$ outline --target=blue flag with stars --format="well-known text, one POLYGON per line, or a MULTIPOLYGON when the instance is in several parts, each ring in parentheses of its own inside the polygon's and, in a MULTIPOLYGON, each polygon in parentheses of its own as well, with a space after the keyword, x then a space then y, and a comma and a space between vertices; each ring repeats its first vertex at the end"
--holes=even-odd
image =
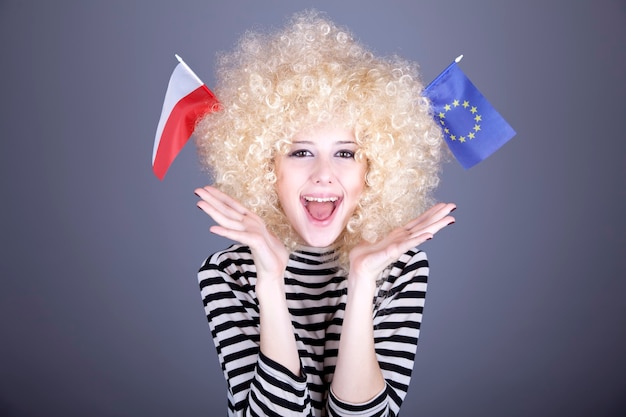
POLYGON ((446 141, 451 151, 462 166, 467 169, 487 158, 515 135, 515 131, 511 127, 491 105, 457 65, 461 57, 459 57, 434 80, 426 87, 424 94, 431 102, 433 108, 435 120, 440 124, 446 141))

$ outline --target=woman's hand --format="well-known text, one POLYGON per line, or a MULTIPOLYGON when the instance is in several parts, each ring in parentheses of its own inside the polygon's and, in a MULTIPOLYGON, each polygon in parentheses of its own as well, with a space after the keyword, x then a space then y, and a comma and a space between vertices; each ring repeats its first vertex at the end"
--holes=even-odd
POLYGON ((376 279, 383 270, 408 250, 431 238, 444 227, 454 222, 454 218, 449 215, 456 205, 440 203, 436 205, 415 219, 403 226, 395 229, 380 241, 373 244, 363 242, 350 251, 350 267, 348 279, 348 291, 337 360, 331 388, 337 397, 345 402, 362 403, 372 398, 384 388, 385 382, 375 351, 372 310, 372 298, 376 288, 376 279))
POLYGON ((195 190, 195 194, 201 199, 196 205, 208 215, 218 224, 210 227, 210 232, 241 243, 250 247, 254 260, 258 277, 271 277, 282 280, 288 259, 288 253, 285 247, 266 227, 262 219, 229 196, 215 188, 210 186, 206 186, 195 190))
POLYGON ((383 239, 375 243, 362 242, 350 251, 350 273, 349 278, 354 277, 360 281, 363 279, 372 285, 381 272, 391 263, 396 261, 406 251, 430 239, 440 230, 455 221, 449 214, 457 207, 453 204, 439 203, 428 210, 402 227, 394 229, 383 239))
POLYGON ((349 255, 350 261, 348 280, 348 290, 343 325, 335 371, 331 387, 334 393, 339 399, 349 402, 364 402, 372 398, 384 388, 385 382, 375 351, 372 310, 372 298, 376 290, 376 280, 384 269, 408 250, 431 238, 441 229, 455 221, 450 212, 456 208, 454 204, 439 203, 405 225, 392 230, 386 237, 375 243, 362 242, 351 250, 349 255))
POLYGON ((241 243, 250 247, 256 268, 257 280, 255 288, 259 303, 260 339, 260 350, 268 357, 286 367, 295 375, 300 375, 301 366, 284 290, 284 274, 288 260, 288 253, 285 247, 273 234, 269 232, 261 218, 224 193, 211 186, 195 189, 196 194, 201 199, 197 204, 199 208, 209 215, 218 224, 211 227, 210 231, 216 234, 241 243))

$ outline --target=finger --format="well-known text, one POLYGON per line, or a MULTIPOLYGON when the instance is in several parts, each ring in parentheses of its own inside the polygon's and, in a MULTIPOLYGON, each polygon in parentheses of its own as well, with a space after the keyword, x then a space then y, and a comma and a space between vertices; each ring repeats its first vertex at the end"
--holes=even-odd
POLYGON ((241 229, 246 218, 257 219, 254 215, 233 199, 212 187, 206 187, 195 190, 195 192, 201 199, 197 204, 198 207, 214 219, 217 223, 229 228, 241 229))
POLYGON ((197 206, 215 220, 219 224, 225 227, 240 230, 242 230, 253 225, 259 221, 258 217, 251 212, 241 213, 243 206, 234 207, 228 203, 233 201, 226 201, 218 199, 215 195, 208 193, 198 192, 198 194, 202 199, 198 201, 197 206))
POLYGON ((442 218, 427 225, 417 228, 411 229, 411 237, 415 237, 419 236, 423 234, 428 234, 431 238, 438 232, 442 229, 454 223, 455 221, 454 217, 450 216, 446 216, 442 218))
POLYGON ((452 209, 445 203, 438 203, 433 206, 429 209, 416 218, 409 222, 406 226, 407 228, 411 228, 420 223, 425 222, 429 222, 431 218, 435 217, 436 218, 441 216, 441 213, 445 213, 452 209))
POLYGON ((240 230, 245 230, 245 216, 242 215, 222 205, 215 206, 211 201, 202 200, 197 203, 198 207, 207 214, 218 224, 226 228, 240 230))
POLYGON ((249 213, 247 209, 233 198, 212 186, 206 186, 196 190, 197 194, 202 198, 209 198, 241 214, 249 213))
POLYGON ((437 221, 443 218, 456 209, 456 205, 452 203, 438 203, 422 214, 405 225, 404 228, 407 230, 411 230, 422 225, 426 225, 437 221))
POLYGON ((430 211, 428 216, 426 216, 426 220, 431 222, 436 221, 448 215, 456 209, 456 205, 452 203, 441 203, 434 206, 432 211, 430 211))
POLYGON ((233 205, 228 203, 223 196, 219 195, 219 192, 211 187, 207 187, 201 188, 196 189, 194 192, 202 201, 206 202, 216 209, 222 212, 233 211, 238 213, 240 211, 233 207, 233 205))

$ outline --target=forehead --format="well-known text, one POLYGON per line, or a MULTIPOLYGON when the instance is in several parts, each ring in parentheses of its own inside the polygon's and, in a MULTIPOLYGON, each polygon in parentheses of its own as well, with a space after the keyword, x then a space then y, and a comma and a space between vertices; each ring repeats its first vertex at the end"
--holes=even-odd
POLYGON ((323 125, 321 126, 316 126, 296 133, 291 141, 294 143, 309 143, 319 145, 341 143, 357 143, 352 129, 345 127, 330 125, 323 125))

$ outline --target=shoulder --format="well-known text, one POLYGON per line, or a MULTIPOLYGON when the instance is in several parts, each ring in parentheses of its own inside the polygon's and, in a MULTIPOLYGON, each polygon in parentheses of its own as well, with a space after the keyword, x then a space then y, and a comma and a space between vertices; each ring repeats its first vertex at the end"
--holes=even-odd
POLYGON ((406 276, 419 276, 427 279, 429 272, 429 265, 426 253, 416 248, 413 248, 402 255, 395 263, 391 265, 390 275, 395 277, 406 276))
POLYGON ((414 248, 404 253, 394 264, 393 262, 385 271, 379 282, 379 295, 383 295, 386 297, 399 293, 406 292, 418 291, 423 298, 425 294, 429 273, 429 265, 426 253, 416 248, 414 248))
POLYGON ((250 248, 247 246, 236 244, 226 249, 217 252, 206 258, 199 271, 218 269, 223 270, 230 268, 239 268, 246 265, 253 265, 253 260, 250 248))
POLYGON ((222 282, 236 283, 240 286, 249 286, 251 279, 256 279, 256 271, 250 248, 247 246, 236 244, 224 250, 219 251, 206 258, 199 270, 198 277, 201 287, 222 282))

